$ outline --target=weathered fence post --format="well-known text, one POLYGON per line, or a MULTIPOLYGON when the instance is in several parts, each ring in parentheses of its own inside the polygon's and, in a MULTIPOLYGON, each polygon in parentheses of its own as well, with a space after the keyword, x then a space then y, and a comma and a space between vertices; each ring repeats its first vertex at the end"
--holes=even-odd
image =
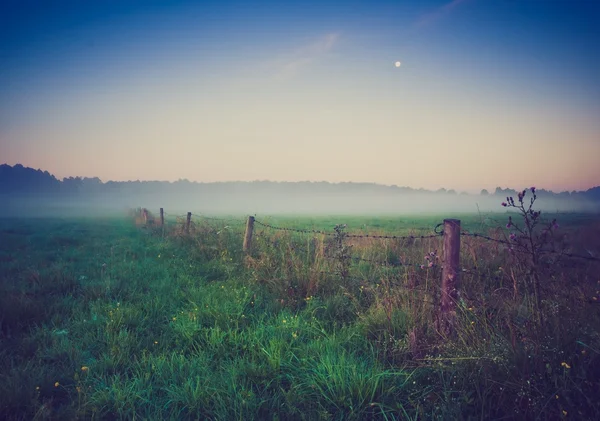
POLYGON ((441 289, 440 326, 441 330, 447 335, 452 334, 456 316, 456 305, 459 295, 458 287, 459 279, 460 237, 460 220, 454 219, 444 219, 443 265, 441 289))
POLYGON ((190 230, 191 218, 192 213, 190 212, 187 213, 187 218, 186 222, 185 231, 187 233, 189 233, 190 230))
POLYGON ((161 227, 164 227, 164 210, 161 206, 160 211, 160 219, 161 227))
POLYGON ((251 246, 253 230, 253 227, 255 219, 253 216, 248 216, 243 244, 243 250, 244 252, 248 252, 251 246))
POLYGON ((144 224, 147 225, 148 220, 148 216, 147 209, 145 208, 143 208, 142 213, 144 224))

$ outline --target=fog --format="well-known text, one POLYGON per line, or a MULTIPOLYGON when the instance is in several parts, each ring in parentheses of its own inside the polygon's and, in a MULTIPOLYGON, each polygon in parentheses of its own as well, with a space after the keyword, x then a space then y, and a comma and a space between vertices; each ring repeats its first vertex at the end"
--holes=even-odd
MULTIPOLYGON (((161 206, 168 215, 178 215, 186 213, 213 215, 275 215, 279 214, 334 215, 354 214, 358 215, 433 214, 449 217, 458 214, 484 212, 504 212, 508 210, 501 205, 507 196, 422 192, 401 193, 368 191, 345 192, 332 187, 327 191, 306 191, 291 193, 279 188, 256 189, 247 184, 246 188, 224 184, 212 185, 201 192, 178 193, 158 192, 131 193, 117 192, 86 193, 76 196, 59 196, 48 194, 13 194, 0 196, 1 206, 0 216, 47 217, 67 217, 80 216, 109 217, 123 215, 131 208, 143 207, 157 214, 161 206)), ((547 212, 600 212, 600 202, 576 195, 569 195, 539 194, 533 208, 547 212)), ((528 191, 526 198, 527 205, 531 195, 528 191)))

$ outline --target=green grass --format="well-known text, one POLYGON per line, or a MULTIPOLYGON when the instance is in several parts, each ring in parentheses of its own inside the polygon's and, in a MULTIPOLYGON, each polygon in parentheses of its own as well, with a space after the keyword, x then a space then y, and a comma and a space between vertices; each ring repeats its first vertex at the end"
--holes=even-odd
MULTIPOLYGON (((253 251, 246 257, 241 250, 243 224, 195 218, 190 235, 183 235, 180 222, 169 218, 166 231, 136 226, 130 218, 98 219, 0 219, 0 419, 13 420, 77 419, 368 420, 598 419, 600 376, 600 318, 598 262, 561 260, 539 270, 543 280, 544 327, 534 326, 530 297, 524 283, 527 273, 500 245, 469 237, 462 238, 461 257, 462 277, 455 335, 442 338, 435 327, 441 267, 420 268, 429 252, 441 254, 441 239, 347 239, 348 254, 364 260, 349 260, 344 277, 332 237, 272 230, 256 225, 253 251), (372 261, 391 263, 384 267, 372 261)), ((405 235, 427 233, 444 217, 430 215, 421 217, 256 217, 260 221, 278 226, 332 231, 334 224, 347 223, 347 232, 405 235)), ((598 251, 599 224, 582 215, 560 215, 571 248, 598 251)), ((506 214, 459 216, 465 229, 500 237, 506 214)))

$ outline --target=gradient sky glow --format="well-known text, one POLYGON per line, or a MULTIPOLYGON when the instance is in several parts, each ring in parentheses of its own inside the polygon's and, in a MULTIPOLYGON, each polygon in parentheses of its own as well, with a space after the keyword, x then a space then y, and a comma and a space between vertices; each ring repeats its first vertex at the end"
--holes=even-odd
POLYGON ((594 0, 478 0, 259 2, 112 1, 4 1, 0 6, 0 162, 45 169, 59 177, 77 175, 112 180, 173 180, 216 181, 268 179, 278 181, 361 181, 433 189, 442 187, 470 191, 499 186, 517 188, 533 185, 557 191, 586 189, 600 184, 600 1, 594 0))

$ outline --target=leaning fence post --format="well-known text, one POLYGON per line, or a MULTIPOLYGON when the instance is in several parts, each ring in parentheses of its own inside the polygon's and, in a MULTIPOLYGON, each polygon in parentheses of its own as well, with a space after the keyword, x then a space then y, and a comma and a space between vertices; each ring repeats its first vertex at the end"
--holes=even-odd
POLYGON ((190 229, 191 217, 192 213, 190 212, 188 212, 187 215, 186 225, 185 229, 186 233, 189 233, 190 229))
POLYGON ((443 263, 441 293, 440 320, 440 329, 447 335, 451 335, 456 317, 456 305, 459 295, 458 289, 459 277, 460 239, 460 220, 454 219, 444 219, 443 263))
POLYGON ((251 246, 253 230, 253 227, 255 219, 253 216, 248 216, 243 244, 243 250, 244 252, 248 252, 251 246))
POLYGON ((160 219, 161 227, 164 227, 164 210, 161 206, 160 211, 160 219))

